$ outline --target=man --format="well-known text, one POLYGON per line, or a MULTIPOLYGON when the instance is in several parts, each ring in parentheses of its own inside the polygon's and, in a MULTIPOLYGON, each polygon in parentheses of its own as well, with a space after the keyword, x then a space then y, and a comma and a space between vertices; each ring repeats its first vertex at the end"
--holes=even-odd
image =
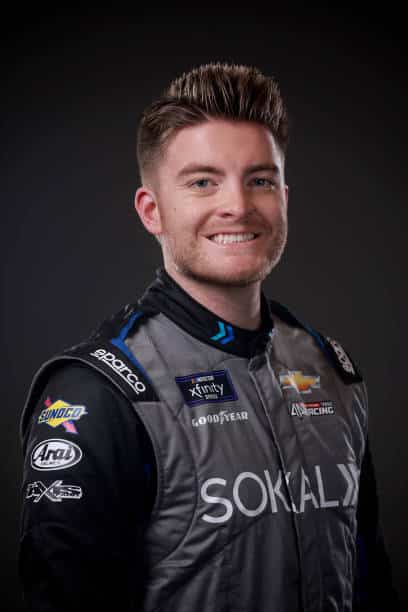
POLYGON ((284 165, 288 136, 287 114, 276 82, 253 68, 210 63, 181 76, 144 113, 138 134, 138 156, 142 185, 136 192, 135 208, 146 229, 159 240, 165 265, 140 299, 105 322, 91 338, 53 358, 41 368, 32 385, 22 421, 25 458, 24 495, 20 565, 25 596, 32 610, 61 610, 79 608, 181 612, 223 612, 396 610, 396 603, 379 525, 377 497, 368 441, 366 388, 356 367, 341 345, 298 321, 285 307, 265 297, 260 285, 279 260, 286 244, 288 188, 285 183, 284 165))

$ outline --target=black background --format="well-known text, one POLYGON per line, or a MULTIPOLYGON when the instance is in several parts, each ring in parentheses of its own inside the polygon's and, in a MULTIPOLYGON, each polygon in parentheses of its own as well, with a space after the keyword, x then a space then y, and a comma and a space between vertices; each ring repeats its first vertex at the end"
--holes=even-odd
POLYGON ((178 10, 163 14, 158 7, 131 17, 42 17, 15 13, 3 21, 2 92, 1 271, 2 400, 1 405, 1 598, 3 610, 21 610, 21 596, 16 574, 20 495, 21 461, 18 422, 33 373, 45 358, 85 337, 107 315, 139 296, 161 262, 158 244, 145 233, 133 210, 133 195, 138 183, 134 141, 141 112, 173 77, 199 64, 217 60, 253 64, 278 78, 291 115, 292 130, 287 162, 287 179, 290 186, 288 247, 281 263, 264 285, 269 295, 286 304, 299 318, 343 343, 363 371, 368 384, 371 410, 370 431, 379 486, 384 530, 394 568, 395 581, 404 605, 408 604, 406 577, 407 438, 406 371, 406 229, 408 219, 406 169, 407 120, 406 50, 403 17, 394 13, 347 16, 282 16, 252 5, 234 13, 203 5, 190 13, 178 10))

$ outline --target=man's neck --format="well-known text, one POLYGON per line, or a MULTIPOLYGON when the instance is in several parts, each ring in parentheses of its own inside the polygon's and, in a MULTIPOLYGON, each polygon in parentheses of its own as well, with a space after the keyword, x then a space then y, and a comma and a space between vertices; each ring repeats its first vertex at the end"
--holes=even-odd
POLYGON ((172 268, 166 268, 167 273, 195 300, 224 320, 236 326, 249 330, 254 330, 258 329, 261 323, 261 281, 246 286, 238 287, 225 285, 225 286, 202 282, 197 281, 180 274, 172 268))

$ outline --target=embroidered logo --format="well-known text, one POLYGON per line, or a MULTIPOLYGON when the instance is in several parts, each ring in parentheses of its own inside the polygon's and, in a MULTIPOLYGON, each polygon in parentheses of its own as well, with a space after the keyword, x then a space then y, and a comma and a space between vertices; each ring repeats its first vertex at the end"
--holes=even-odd
POLYGON ((118 358, 114 353, 110 352, 103 348, 100 348, 88 354, 94 357, 107 366, 116 374, 122 378, 133 390, 138 395, 146 391, 146 386, 136 373, 129 368, 124 361, 118 358))
POLYGON ((290 415, 293 416, 297 416, 302 418, 304 416, 314 416, 331 415, 335 414, 334 406, 332 400, 324 400, 326 401, 306 402, 291 402, 290 415))
POLYGON ((222 321, 218 321, 218 333, 212 336, 211 340, 219 342, 222 344, 226 344, 234 340, 234 333, 233 329, 231 325, 225 324, 222 321))
POLYGON ((60 399, 52 403, 51 398, 47 398, 44 403, 46 407, 40 414, 37 422, 41 424, 45 423, 51 427, 55 428, 62 425, 68 433, 78 433, 73 421, 79 420, 83 416, 87 414, 86 407, 83 405, 72 405, 60 399))
POLYGON ((301 370, 291 371, 290 370, 285 374, 281 374, 279 378, 282 389, 292 389, 298 392, 303 394, 310 393, 312 389, 320 389, 320 376, 304 375, 301 370))
POLYGON ((350 374, 355 375, 356 373, 351 361, 342 347, 337 341, 333 339, 328 337, 327 339, 334 350, 339 360, 341 365, 346 372, 350 374))
POLYGON ((35 470, 46 471, 68 468, 76 464, 81 461, 83 454, 79 446, 68 440, 58 439, 48 439, 37 444, 34 448, 31 455, 31 465, 35 470))
POLYGON ((63 480, 56 480, 51 485, 47 486, 40 481, 28 484, 27 488, 26 499, 33 498, 34 503, 38 503, 45 495, 50 501, 56 502, 60 502, 64 499, 80 499, 82 496, 82 490, 80 486, 72 485, 63 485, 63 480))
POLYGON ((197 416, 192 419, 192 423, 193 427, 199 427, 210 424, 222 425, 228 423, 239 421, 248 421, 248 411, 238 411, 234 412, 230 411, 222 410, 218 413, 216 413, 205 415, 197 416))
POLYGON ((230 377, 226 370, 220 370, 218 371, 197 373, 175 378, 187 405, 194 406, 205 403, 233 401, 238 399, 230 377))

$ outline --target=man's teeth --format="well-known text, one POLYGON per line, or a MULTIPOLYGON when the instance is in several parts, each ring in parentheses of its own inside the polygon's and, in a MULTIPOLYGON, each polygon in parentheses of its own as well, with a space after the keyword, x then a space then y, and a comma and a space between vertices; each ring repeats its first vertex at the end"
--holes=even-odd
POLYGON ((227 244, 239 242, 244 242, 252 240, 256 237, 254 233, 244 233, 242 234, 218 234, 211 236, 211 240, 219 244, 227 244))

